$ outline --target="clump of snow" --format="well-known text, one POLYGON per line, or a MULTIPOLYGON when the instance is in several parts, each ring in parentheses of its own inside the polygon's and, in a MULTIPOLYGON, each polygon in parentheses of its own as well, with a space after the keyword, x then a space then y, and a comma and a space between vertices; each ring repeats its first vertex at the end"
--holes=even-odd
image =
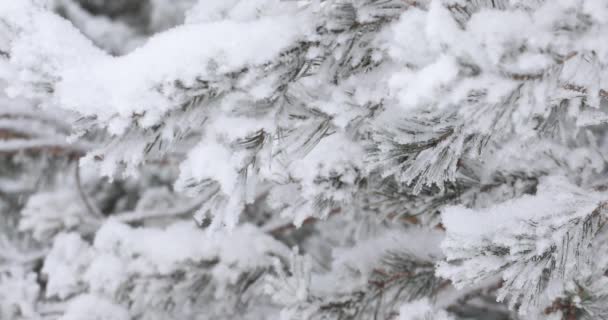
POLYGON ((228 195, 232 193, 237 184, 239 175, 237 171, 238 165, 238 159, 230 151, 227 147, 211 140, 204 140, 189 152, 188 157, 180 166, 180 177, 176 183, 177 188, 183 190, 191 179, 198 182, 208 179, 218 182, 223 192, 228 195))
POLYGON ((93 320, 127 320, 131 319, 127 310, 125 307, 118 305, 102 297, 94 295, 81 295, 70 301, 66 311, 58 320, 80 320, 84 319, 93 320))
POLYGON ((430 315, 433 311, 432 306, 427 299, 423 300, 418 300, 401 306, 399 310, 399 320, 417 320, 424 319, 422 320, 430 319, 430 315))
POLYGON ((534 30, 530 30, 534 25, 531 18, 527 13, 520 11, 512 11, 482 10, 471 17, 466 27, 475 43, 485 55, 488 60, 488 66, 499 64, 502 57, 509 50, 517 49, 527 41, 533 41, 534 30))
POLYGON ((391 78, 389 84, 393 94, 397 97, 401 105, 407 110, 427 105, 435 101, 438 95, 449 90, 449 86, 458 78, 459 68, 455 59, 451 56, 443 55, 435 61, 416 72, 407 70, 399 73, 395 73, 391 78))
POLYGON ((10 13, 2 12, 2 17, 7 19, 8 28, 20 30, 19 37, 9 42, 11 55, 10 63, 20 69, 16 83, 12 81, 6 92, 12 97, 21 96, 28 98, 43 96, 48 93, 44 89, 41 93, 40 88, 51 86, 61 77, 62 72, 71 68, 89 68, 91 60, 104 59, 108 56, 97 48, 67 21, 53 14, 34 5, 29 1, 9 1, 22 3, 21 5, 12 7, 10 13))
POLYGON ((36 194, 29 198, 21 213, 22 217, 19 224, 19 229, 23 231, 28 231, 32 232, 34 238, 38 240, 48 240, 58 232, 68 230, 72 230, 78 227, 83 223, 88 212, 82 201, 74 190, 60 190, 52 192, 41 192, 36 194))
POLYGON ((128 262, 118 256, 104 252, 96 252, 95 257, 86 270, 82 278, 88 285, 90 292, 95 292, 109 296, 115 296, 120 288, 128 279, 128 262))
POLYGON ((448 9, 439 1, 431 1, 428 12, 427 21, 424 31, 431 47, 435 50, 440 51, 449 48, 457 53, 466 50, 467 44, 464 37, 464 33, 450 13, 448 9))
POLYGON ((422 299, 413 301, 402 305, 399 309, 399 320, 452 320, 455 319, 446 312, 447 311, 441 310, 437 310, 433 305, 427 297, 422 299))
POLYGON ((208 234, 199 229, 192 222, 184 222, 176 223, 164 229, 152 228, 133 228, 119 222, 110 220, 97 233, 93 247, 99 252, 113 255, 128 262, 125 268, 128 273, 137 274, 169 274, 174 271, 187 261, 212 261, 218 259, 224 264, 235 270, 245 269, 268 265, 270 258, 266 255, 271 253, 282 254, 288 254, 287 249, 268 235, 263 233, 251 225, 242 225, 235 228, 230 234, 218 233, 208 234), (241 246, 246 242, 248 246, 241 246))
POLYGON ((390 26, 390 33, 391 39, 386 44, 386 49, 390 57, 396 61, 407 65, 418 66, 425 65, 432 62, 436 55, 436 51, 430 46, 428 37, 420 30, 424 30, 427 24, 427 17, 428 13, 417 8, 410 8, 402 14, 397 22, 390 26))
POLYGON ((311 198, 318 193, 317 186, 315 180, 319 177, 328 177, 335 173, 341 173, 340 180, 349 185, 354 184, 356 178, 355 173, 350 169, 353 167, 359 167, 364 157, 364 153, 360 145, 355 144, 343 134, 337 133, 321 139, 312 151, 308 153, 305 157, 296 160, 290 164, 289 169, 299 181, 302 187, 304 197, 311 198))
POLYGON ((11 268, 0 273, 0 318, 5 319, 18 319, 22 317, 31 319, 38 318, 35 308, 35 306, 40 294, 40 287, 37 281, 37 274, 34 272, 29 272, 21 268, 11 268))
POLYGON ((64 233, 58 235, 54 240, 52 249, 45 259, 42 271, 48 278, 46 289, 46 295, 50 297, 55 296, 63 299, 84 289, 85 285, 82 276, 92 260, 94 259, 94 253, 89 244, 82 240, 78 234, 74 233, 64 233))

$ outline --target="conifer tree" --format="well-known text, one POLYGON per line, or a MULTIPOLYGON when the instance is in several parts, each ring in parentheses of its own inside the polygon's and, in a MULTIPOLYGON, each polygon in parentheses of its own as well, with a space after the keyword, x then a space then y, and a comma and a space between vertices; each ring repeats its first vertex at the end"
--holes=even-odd
POLYGON ((140 319, 422 320, 491 319, 553 320, 608 319, 608 167, 608 85, 604 82, 608 60, 608 1, 595 0, 1 0, 0 11, 0 319, 117 320, 140 319))

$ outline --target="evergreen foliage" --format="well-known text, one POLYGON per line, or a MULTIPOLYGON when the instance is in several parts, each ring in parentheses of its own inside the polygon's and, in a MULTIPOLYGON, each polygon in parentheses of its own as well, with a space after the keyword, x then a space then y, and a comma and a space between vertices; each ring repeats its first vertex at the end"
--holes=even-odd
POLYGON ((0 9, 0 319, 116 320, 139 319, 423 320, 490 319, 554 320, 608 319, 608 231, 605 227, 608 211, 608 85, 604 82, 608 60, 608 2, 599 0, 1 0, 0 9))

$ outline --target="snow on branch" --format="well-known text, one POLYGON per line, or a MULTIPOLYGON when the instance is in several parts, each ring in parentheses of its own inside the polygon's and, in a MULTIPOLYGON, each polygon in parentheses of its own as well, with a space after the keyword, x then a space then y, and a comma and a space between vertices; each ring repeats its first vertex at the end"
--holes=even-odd
POLYGON ((521 313, 525 314, 550 302, 555 295, 559 295, 566 288, 589 272, 593 255, 593 242, 594 238, 603 225, 607 207, 606 196, 600 193, 589 192, 578 187, 559 177, 544 178, 539 185, 537 195, 528 195, 484 209, 474 210, 461 207, 450 207, 445 209, 442 216, 447 235, 442 247, 447 257, 447 262, 441 264, 438 270, 439 275, 452 280, 457 287, 463 287, 471 285, 501 272, 504 281, 498 296, 499 300, 509 298, 511 307, 518 306, 521 313))
POLYGON ((19 69, 28 70, 30 77, 22 79, 22 83, 12 83, 9 90, 13 95, 19 95, 44 84, 44 93, 50 95, 54 103, 64 109, 77 111, 84 116, 92 116, 116 134, 122 133, 133 116, 143 117, 139 122, 144 128, 157 124, 166 111, 183 106, 184 101, 177 96, 179 88, 186 88, 211 82, 220 77, 251 67, 263 65, 296 42, 308 28, 305 17, 280 16, 244 22, 224 21, 201 24, 187 24, 154 36, 143 46, 131 53, 120 57, 111 57, 96 47, 65 20, 34 5, 28 0, 19 5, 3 5, 2 17, 5 27, 3 31, 11 37, 4 50, 10 55, 10 63, 19 69), (267 34, 273 34, 273 41, 267 41, 267 34), (36 52, 32 56, 26 52, 36 52))
POLYGON ((130 317, 154 317, 173 312, 186 315, 194 310, 205 310, 206 314, 222 315, 239 312, 241 297, 248 289, 259 290, 251 287, 260 278, 259 271, 271 267, 274 258, 286 259, 290 251, 280 243, 250 225, 240 225, 231 235, 205 234, 190 223, 180 221, 165 228, 132 228, 113 219, 105 223, 95 236, 94 243, 90 245, 75 233, 63 233, 56 237, 51 251, 45 260, 42 271, 48 279, 47 295, 62 297, 78 296, 69 303, 65 314, 75 313, 79 299, 91 295, 90 299, 110 301, 130 317), (213 301, 222 301, 233 306, 231 311, 227 311, 213 301))

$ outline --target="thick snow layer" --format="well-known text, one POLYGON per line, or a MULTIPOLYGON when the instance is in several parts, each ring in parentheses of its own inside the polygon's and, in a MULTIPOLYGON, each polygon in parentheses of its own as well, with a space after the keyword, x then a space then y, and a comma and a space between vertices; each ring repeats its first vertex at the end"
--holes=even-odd
MULTIPOLYGON (((502 230, 511 230, 515 232, 520 228, 520 224, 526 224, 528 220, 551 220, 555 223, 561 220, 566 221, 570 219, 584 217, 590 214, 606 198, 600 194, 587 192, 572 185, 560 177, 549 177, 544 180, 538 188, 537 196, 527 195, 495 206, 487 210, 476 210, 459 207, 448 207, 442 213, 442 221, 448 232, 456 237, 476 238, 480 240, 484 238, 486 234, 500 234, 502 230), (568 213, 564 217, 564 212, 568 213)), ((547 230, 541 229, 538 233, 543 233, 547 230)))
POLYGON ((62 74, 62 80, 57 84, 58 104, 76 110, 86 115, 97 115, 105 118, 117 114, 124 116, 145 112, 151 123, 155 123, 164 111, 177 106, 168 98, 171 93, 161 92, 162 86, 180 80, 186 87, 195 84, 198 79, 207 80, 219 75, 237 71, 243 68, 259 65, 277 56, 280 51, 292 44, 302 34, 301 21, 286 16, 249 22, 222 21, 204 24, 195 24, 178 27, 153 37, 142 47, 123 57, 93 60, 84 68, 67 68, 62 74))
POLYGON ((21 29, 21 35, 10 42, 11 64, 22 69, 19 78, 23 85, 14 84, 8 89, 12 96, 30 96, 28 84, 42 82, 51 87, 55 103, 62 108, 76 111, 85 116, 94 116, 101 120, 109 121, 109 127, 114 134, 122 133, 126 125, 124 121, 136 114, 144 118, 139 122, 144 126, 154 125, 166 111, 179 106, 182 101, 173 101, 171 91, 176 81, 185 86, 190 86, 200 81, 209 81, 218 76, 261 65, 276 57, 282 51, 295 43, 311 30, 306 15, 284 15, 260 18, 250 21, 239 21, 227 20, 183 25, 154 36, 143 46, 124 56, 112 57, 97 48, 68 22, 57 16, 33 6, 28 0, 21 5, 4 5, 3 14, 10 15, 11 28, 21 29))
POLYGON ((199 229, 192 222, 183 222, 172 225, 165 229, 145 228, 132 228, 126 225, 113 221, 108 221, 97 233, 93 247, 101 252, 111 253, 123 259, 131 260, 127 269, 129 273, 150 274, 169 274, 186 261, 210 261, 218 259, 230 267, 248 269, 266 265, 270 262, 264 258, 266 253, 275 252, 282 254, 289 254, 288 249, 250 225, 243 225, 236 228, 229 234, 213 234, 209 235, 199 229), (247 242, 247 246, 242 245, 247 242))

